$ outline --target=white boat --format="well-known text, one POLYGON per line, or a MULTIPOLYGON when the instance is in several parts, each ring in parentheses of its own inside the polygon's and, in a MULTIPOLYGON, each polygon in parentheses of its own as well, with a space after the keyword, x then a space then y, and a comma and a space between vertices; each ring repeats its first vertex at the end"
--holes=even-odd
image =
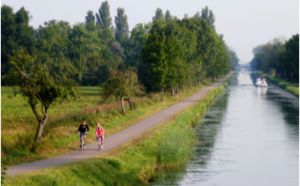
POLYGON ((256 81, 255 86, 260 87, 267 87, 268 85, 265 78, 257 78, 256 81))

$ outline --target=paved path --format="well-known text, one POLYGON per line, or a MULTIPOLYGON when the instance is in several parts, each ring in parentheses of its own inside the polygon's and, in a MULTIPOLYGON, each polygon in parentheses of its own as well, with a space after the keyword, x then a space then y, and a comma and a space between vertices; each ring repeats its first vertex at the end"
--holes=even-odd
POLYGON ((105 138, 105 148, 99 151, 97 149, 97 142, 92 143, 86 146, 86 150, 82 151, 78 149, 62 155, 47 159, 38 161, 9 166, 7 172, 7 176, 11 176, 30 172, 42 169, 61 165, 76 161, 98 156, 101 154, 108 152, 126 142, 152 128, 167 119, 174 114, 197 101, 207 93, 214 88, 219 85, 232 75, 232 72, 225 77, 213 84, 202 89, 193 95, 188 98, 153 115, 125 129, 121 131, 109 136, 105 138))

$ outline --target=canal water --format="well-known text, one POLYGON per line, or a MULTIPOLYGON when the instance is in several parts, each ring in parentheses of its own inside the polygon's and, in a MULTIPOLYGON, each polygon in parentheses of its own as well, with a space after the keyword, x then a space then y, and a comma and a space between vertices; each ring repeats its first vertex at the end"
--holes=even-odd
POLYGON ((199 120, 200 124, 196 126, 196 135, 200 142, 195 146, 193 154, 190 161, 187 166, 174 171, 161 173, 158 179, 153 185, 189 185, 212 186, 299 186, 299 99, 291 94, 270 83, 268 88, 257 88, 254 86, 255 78, 251 73, 249 65, 244 65, 232 81, 226 92, 219 96, 211 107, 203 117, 199 120))

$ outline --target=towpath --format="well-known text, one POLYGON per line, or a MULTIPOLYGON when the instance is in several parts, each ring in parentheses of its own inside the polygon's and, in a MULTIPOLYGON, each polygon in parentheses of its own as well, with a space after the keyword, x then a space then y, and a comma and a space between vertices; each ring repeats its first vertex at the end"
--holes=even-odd
POLYGON ((190 105, 194 103, 205 95, 217 86, 218 86, 234 73, 232 72, 217 82, 202 89, 193 95, 186 99, 157 113, 121 131, 109 136, 105 138, 105 148, 100 150, 101 151, 96 150, 96 142, 87 145, 84 151, 77 149, 68 153, 51 158, 43 160, 15 165, 9 166, 7 172, 7 176, 12 176, 26 173, 42 169, 61 165, 85 159, 94 157, 107 152, 127 142, 137 136, 143 133, 169 118, 169 117, 190 105))

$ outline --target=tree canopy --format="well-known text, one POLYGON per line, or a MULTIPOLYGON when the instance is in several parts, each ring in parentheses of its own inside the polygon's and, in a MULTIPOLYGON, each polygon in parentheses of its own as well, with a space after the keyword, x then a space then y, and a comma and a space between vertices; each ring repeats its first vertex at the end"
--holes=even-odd
POLYGON ((268 73, 281 78, 291 81, 299 82, 299 34, 292 36, 288 41, 284 41, 280 39, 276 39, 266 44, 258 46, 253 49, 254 56, 251 62, 251 65, 253 69, 259 70, 265 73, 268 73))
POLYGON ((80 85, 100 85, 109 79, 109 72, 113 70, 134 68, 141 83, 145 85, 147 91, 153 91, 180 86, 197 82, 206 77, 214 78, 227 72, 232 66, 237 64, 238 59, 235 55, 234 51, 230 51, 221 37, 216 32, 213 25, 215 19, 212 11, 205 7, 201 12, 190 18, 187 17, 181 20, 173 16, 169 10, 164 14, 162 9, 157 8, 152 21, 147 24, 137 24, 130 32, 127 18, 124 8, 118 8, 114 28, 111 19, 108 1, 104 1, 97 12, 89 11, 83 17, 84 22, 71 25, 66 21, 49 20, 35 30, 29 24, 29 12, 22 8, 15 13, 9 6, 3 5, 1 14, 2 34, 2 51, 1 55, 2 63, 2 81, 3 85, 13 84, 8 77, 9 72, 12 68, 9 57, 19 47, 24 47, 29 54, 36 56, 35 63, 45 65, 52 77, 65 77, 70 78, 80 85))

